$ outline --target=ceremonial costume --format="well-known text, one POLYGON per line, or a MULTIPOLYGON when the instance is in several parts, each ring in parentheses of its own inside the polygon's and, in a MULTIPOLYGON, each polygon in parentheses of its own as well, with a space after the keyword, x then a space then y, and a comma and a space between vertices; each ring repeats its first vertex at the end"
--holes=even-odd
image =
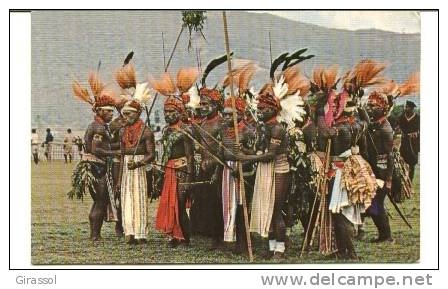
POLYGON ((72 183, 73 188, 69 193, 69 197, 73 198, 75 196, 82 199, 87 189, 94 200, 89 216, 90 225, 91 231, 90 235, 93 240, 98 240, 100 237, 100 233, 103 221, 117 221, 117 208, 114 195, 112 173, 111 175, 112 166, 111 157, 112 155, 110 142, 111 138, 109 127, 115 105, 114 97, 112 92, 105 90, 103 85, 96 74, 91 72, 89 76, 89 83, 94 96, 93 101, 87 90, 77 81, 74 82, 72 87, 74 93, 77 98, 92 105, 92 110, 95 112, 94 121, 90 123, 84 135, 85 151, 73 174, 72 183))
POLYGON ((189 128, 181 121, 186 119, 184 103, 182 101, 181 96, 189 91, 195 82, 198 74, 196 69, 182 69, 178 71, 176 87, 169 73, 165 73, 159 81, 150 78, 150 82, 154 89, 166 97, 164 105, 165 119, 168 125, 164 130, 162 138, 163 153, 161 166, 164 170, 163 181, 155 225, 156 229, 168 235, 172 238, 170 242, 172 246, 176 246, 180 244, 184 244, 188 245, 190 241, 190 229, 189 220, 186 209, 187 203, 187 196, 189 192, 194 175, 194 159, 193 145, 189 128))

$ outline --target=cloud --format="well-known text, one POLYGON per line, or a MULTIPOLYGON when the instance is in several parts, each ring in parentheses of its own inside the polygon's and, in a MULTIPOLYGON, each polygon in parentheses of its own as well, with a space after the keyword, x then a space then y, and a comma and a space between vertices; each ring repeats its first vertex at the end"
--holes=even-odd
POLYGON ((256 11, 259 12, 265 12, 269 13, 292 20, 313 24, 330 28, 344 29, 348 30, 371 29, 376 29, 400 33, 420 33, 420 16, 419 12, 407 11, 256 11))

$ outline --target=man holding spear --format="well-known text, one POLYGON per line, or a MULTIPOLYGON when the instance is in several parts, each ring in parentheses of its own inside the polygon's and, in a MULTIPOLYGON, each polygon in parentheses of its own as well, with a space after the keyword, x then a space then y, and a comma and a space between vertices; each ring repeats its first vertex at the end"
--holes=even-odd
MULTIPOLYGON (((244 221, 244 211, 241 194, 240 185, 240 178, 238 175, 238 170, 239 162, 237 162, 235 156, 239 149, 234 149, 237 147, 235 138, 236 134, 233 120, 234 108, 232 105, 232 98, 228 97, 224 103, 223 116, 224 120, 223 127, 221 152, 227 165, 223 168, 222 181, 222 205, 224 225, 224 242, 236 242, 235 253, 241 253, 245 251, 247 247, 246 234, 246 227, 244 221)), ((240 148, 248 154, 253 154, 253 150, 254 138, 253 129, 246 124, 244 120, 246 109, 246 102, 243 97, 246 92, 250 80, 255 71, 255 65, 251 65, 241 68, 241 71, 236 72, 237 76, 233 79, 238 85, 238 91, 240 96, 236 98, 235 104, 237 119, 237 128, 240 139, 240 148)), ((247 186, 245 190, 247 200, 247 186)))
POLYGON ((185 93, 192 87, 196 80, 197 76, 197 71, 193 69, 180 69, 177 75, 177 89, 169 73, 165 73, 160 80, 150 79, 150 83, 155 90, 166 97, 164 108, 165 120, 168 125, 164 130, 162 141, 163 149, 162 162, 161 166, 165 169, 163 177, 163 185, 156 220, 156 229, 166 234, 171 237, 170 244, 173 248, 181 245, 188 246, 190 242, 190 235, 189 220, 186 209, 187 197, 194 174, 194 157, 193 142, 186 134, 190 135, 187 126, 181 122, 185 115, 185 108, 180 96, 185 93))

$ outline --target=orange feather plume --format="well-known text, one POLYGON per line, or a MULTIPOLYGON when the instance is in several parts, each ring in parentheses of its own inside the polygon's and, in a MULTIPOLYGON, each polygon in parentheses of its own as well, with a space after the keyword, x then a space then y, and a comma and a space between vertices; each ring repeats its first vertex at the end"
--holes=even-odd
POLYGON ((242 93, 248 89, 249 88, 249 84, 252 78, 256 71, 256 65, 253 63, 249 63, 243 67, 241 72, 238 77, 238 84, 239 92, 242 93))
POLYGON ((158 81, 155 79, 151 77, 150 76, 148 81, 154 90, 165 96, 167 96, 174 95, 176 91, 176 87, 173 80, 172 76, 167 72, 165 72, 158 81))
POLYGON ((115 72, 115 78, 118 84, 122 89, 126 89, 134 87, 135 88, 137 83, 136 80, 136 73, 134 65, 130 64, 128 64, 123 67, 122 67, 115 72))
POLYGON ((198 68, 194 68, 190 67, 192 68, 180 68, 177 74, 176 81, 177 87, 181 93, 185 93, 186 92, 193 86, 197 79, 199 74, 198 68))
POLYGON ((419 93, 420 89, 420 73, 418 72, 414 72, 416 73, 411 74, 407 80, 397 88, 401 96, 409 95, 419 93))
POLYGON ((91 98, 90 97, 88 90, 79 83, 79 81, 75 80, 72 84, 72 89, 75 97, 82 101, 86 102, 90 104, 93 104, 93 102, 91 98))
POLYGON ((381 84, 385 82, 384 76, 379 74, 386 68, 386 64, 377 62, 369 59, 366 59, 359 62, 353 69, 347 80, 351 82, 355 87, 355 89, 364 88, 368 86, 381 84))
POLYGON ((379 89, 380 92, 386 95, 395 95, 397 92, 398 88, 398 84, 393 80, 389 80, 382 86, 379 89))
POLYGON ((313 81, 313 83, 317 85, 320 88, 324 87, 323 86, 323 74, 324 70, 323 66, 317 66, 313 71, 312 77, 313 81))
POLYGON ((95 97, 95 98, 99 96, 101 92, 104 88, 105 87, 104 83, 100 80, 98 73, 94 72, 95 71, 90 71, 89 74, 88 81, 92 92, 95 97))
POLYGON ((313 81, 321 90, 328 91, 332 89, 336 82, 339 68, 339 66, 335 64, 325 69, 322 65, 314 69, 312 77, 313 81))
POLYGON ((294 67, 290 67, 283 72, 283 75, 285 79, 285 81, 288 85, 288 90, 287 95, 291 95, 295 93, 299 90, 299 96, 303 96, 307 95, 310 89, 310 82, 305 76, 300 73, 300 71, 297 66, 292 66, 294 67))
POLYGON ((323 75, 323 87, 324 87, 328 90, 329 90, 336 84, 339 67, 337 64, 333 65, 324 70, 323 75))

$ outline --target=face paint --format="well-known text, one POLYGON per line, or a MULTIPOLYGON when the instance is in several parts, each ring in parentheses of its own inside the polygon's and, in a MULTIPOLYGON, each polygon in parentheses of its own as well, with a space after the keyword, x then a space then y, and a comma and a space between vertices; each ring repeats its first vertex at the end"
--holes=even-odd
POLYGON ((138 112, 132 111, 126 111, 122 113, 126 121, 126 124, 130 125, 136 122, 138 118, 139 117, 138 112))
POLYGON ((370 119, 373 121, 375 121, 379 119, 384 116, 384 112, 383 109, 375 105, 369 104, 368 103, 366 110, 368 114, 370 119))
POLYGON ((174 124, 178 122, 179 118, 179 114, 177 110, 169 108, 168 108, 164 110, 165 120, 168 124, 174 124))
MULTIPOLYGON (((234 109, 226 107, 228 108, 224 108, 223 114, 224 122, 227 127, 233 127, 234 124, 233 119, 233 110, 234 109)), ((243 118, 243 114, 241 114, 238 110, 237 113, 237 122, 239 123, 243 118)))
POLYGON ((202 98, 200 102, 200 107, 199 111, 201 116, 203 117, 207 117, 214 114, 216 112, 217 108, 217 107, 214 103, 209 100, 205 98, 202 98))
POLYGON ((102 118, 104 122, 108 123, 112 120, 113 116, 113 110, 109 109, 100 109, 99 116, 102 118))

